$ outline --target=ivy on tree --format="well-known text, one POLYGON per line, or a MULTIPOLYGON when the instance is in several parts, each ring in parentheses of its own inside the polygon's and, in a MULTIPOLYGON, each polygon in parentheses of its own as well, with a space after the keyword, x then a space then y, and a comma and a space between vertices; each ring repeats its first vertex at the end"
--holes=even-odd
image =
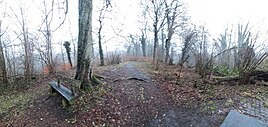
POLYGON ((65 47, 68 59, 69 62, 71 67, 73 67, 70 54, 71 50, 70 46, 70 42, 66 41, 65 41, 63 45, 65 47))

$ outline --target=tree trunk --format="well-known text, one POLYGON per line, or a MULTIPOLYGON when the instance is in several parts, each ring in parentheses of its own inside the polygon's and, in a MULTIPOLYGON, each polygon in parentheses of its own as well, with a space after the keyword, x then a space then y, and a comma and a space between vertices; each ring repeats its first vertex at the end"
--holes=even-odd
MULTIPOLYGON (((73 46, 73 62, 76 61, 77 56, 76 55, 76 45, 74 41, 72 42, 73 46)), ((75 65, 75 63, 72 64, 75 65)))
POLYGON ((44 14, 46 18, 44 20, 45 25, 45 29, 44 33, 43 33, 46 40, 46 52, 45 56, 46 54, 44 61, 45 59, 46 66, 48 67, 49 73, 50 74, 54 74, 55 72, 55 67, 54 63, 55 65, 53 58, 52 41, 52 37, 53 31, 51 29, 51 20, 47 18, 49 16, 50 12, 50 10, 47 10, 47 6, 46 2, 48 2, 44 0, 44 14))
POLYGON ((158 33, 157 24, 158 23, 154 24, 154 41, 153 54, 153 63, 155 63, 157 51, 158 45, 158 33))
POLYGON ((23 37, 24 41, 23 39, 24 43, 23 41, 25 56, 24 60, 25 64, 24 62, 25 72, 24 72, 26 83, 29 83, 30 82, 30 78, 31 74, 30 73, 30 65, 29 50, 29 46, 28 37, 28 33, 26 29, 25 30, 24 22, 23 25, 23 37))
POLYGON ((24 74, 26 82, 27 83, 31 82, 30 81, 31 74, 30 67, 30 48, 28 32, 28 28, 25 20, 24 13, 22 9, 23 8, 20 8, 21 16, 21 22, 22 20, 21 26, 23 38, 21 40, 23 44, 24 50, 24 74))
MULTIPOLYGON (((61 47, 61 55, 62 55, 63 66, 62 66, 62 69, 63 71, 66 71, 66 64, 65 64, 65 55, 64 55, 63 48, 61 47)), ((67 53, 67 54, 69 54, 67 53)), ((64 45, 64 44, 63 44, 64 45)), ((65 47, 66 48, 66 47, 65 47)), ((66 51, 67 52, 67 51, 66 51)))
POLYGON ((92 76, 92 58, 93 50, 92 27, 92 10, 93 6, 92 4, 92 0, 79 0, 79 26, 78 45, 78 50, 77 63, 77 67, 75 79, 80 80, 81 82, 81 89, 86 89, 86 87, 90 86, 90 79, 92 76))
POLYGON ((143 57, 146 57, 146 39, 143 34, 141 40, 142 51, 143 57))
MULTIPOLYGON (((71 58, 71 49, 70 45, 71 45, 69 41, 65 41, 63 45, 65 48, 68 60, 71 67, 73 67, 72 61, 71 58)), ((65 66, 65 64, 64 55, 63 56, 63 60, 65 66)), ((61 46, 62 55, 63 54, 63 50, 61 46)), ((65 69, 65 68, 64 67, 64 69, 65 69)))
POLYGON ((100 61, 100 63, 101 61, 100 66, 104 66, 104 56, 102 47, 101 38, 101 34, 99 30, 99 36, 98 34, 99 38, 99 49, 100 61))
POLYGON ((165 37, 166 35, 164 33, 164 29, 161 29, 161 43, 162 41, 161 48, 161 52, 158 53, 160 53, 159 58, 160 56, 159 61, 163 62, 165 54, 164 55, 165 51, 165 37))
POLYGON ((73 67, 73 62, 72 64, 70 53, 66 55, 68 56, 67 57, 71 67, 73 67))
POLYGON ((99 48, 100 62, 100 66, 104 66, 104 58, 102 46, 102 42, 101 31, 103 26, 102 22, 102 18, 100 14, 99 20, 99 24, 100 26, 98 30, 98 42, 99 48))
POLYGON ((2 38, 2 34, 1 27, 2 23, 0 20, 0 70, 1 74, 0 74, 2 82, 5 84, 8 84, 7 73, 6 68, 5 59, 3 51, 2 41, 1 36, 2 38))
POLYGON ((171 53, 169 61, 169 65, 172 65, 173 64, 174 54, 174 48, 172 46, 171 51, 171 53))
POLYGON ((170 46, 170 40, 168 39, 166 39, 165 44, 166 52, 165 56, 166 54, 165 58, 165 62, 166 64, 169 58, 170 46))

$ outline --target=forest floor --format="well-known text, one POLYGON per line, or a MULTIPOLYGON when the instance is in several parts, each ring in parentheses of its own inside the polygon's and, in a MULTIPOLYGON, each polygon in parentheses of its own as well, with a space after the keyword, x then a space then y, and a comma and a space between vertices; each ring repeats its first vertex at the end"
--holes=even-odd
MULTIPOLYGON (((213 85, 207 83, 190 69, 183 70, 180 76, 178 74, 178 67, 161 64, 157 66, 151 64, 147 62, 128 62, 117 65, 94 68, 95 73, 102 76, 101 80, 105 84, 94 87, 93 90, 83 93, 71 107, 65 108, 61 105, 61 101, 58 96, 52 96, 49 92, 48 82, 52 80, 52 76, 38 80, 33 86, 28 89, 14 93, 4 93, 0 94, 0 126, 28 126, 32 127, 43 126, 41 127, 58 126, 64 127, 73 126, 137 126, 156 127, 160 126, 167 127, 216 127, 220 125, 230 110, 235 109, 241 112, 257 118, 267 123, 268 119, 268 90, 267 86, 253 85, 244 85, 242 86, 225 84, 213 85)), ((74 71, 72 71, 65 74, 72 76, 74 71)))

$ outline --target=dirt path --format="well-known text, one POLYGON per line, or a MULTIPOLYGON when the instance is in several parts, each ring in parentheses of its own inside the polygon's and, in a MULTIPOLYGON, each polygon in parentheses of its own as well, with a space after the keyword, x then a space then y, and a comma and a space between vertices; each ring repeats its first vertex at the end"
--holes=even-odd
POLYGON ((194 127, 205 127, 214 126, 210 118, 208 118, 199 111, 198 108, 188 107, 181 105, 177 106, 171 98, 164 89, 161 84, 157 83, 147 71, 146 69, 142 71, 142 69, 137 66, 142 66, 142 64, 133 62, 129 62, 117 67, 102 72, 102 75, 112 78, 114 82, 110 82, 113 88, 112 92, 114 96, 118 99, 120 103, 123 107, 121 116, 123 116, 121 124, 124 126, 145 126, 152 127, 159 126, 174 127, 181 126, 185 127, 189 126, 194 127), (120 78, 120 80, 117 79, 120 78))

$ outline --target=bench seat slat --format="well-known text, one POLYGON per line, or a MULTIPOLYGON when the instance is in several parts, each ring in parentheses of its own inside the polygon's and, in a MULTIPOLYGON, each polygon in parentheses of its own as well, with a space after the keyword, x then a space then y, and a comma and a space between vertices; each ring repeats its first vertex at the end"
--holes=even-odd
POLYGON ((71 90, 70 90, 64 86, 62 85, 61 84, 59 88, 58 85, 59 84, 55 81, 52 81, 48 83, 50 84, 49 85, 55 89, 57 91, 66 99, 69 101, 70 101, 76 97, 77 96, 72 95, 72 94, 71 90))

